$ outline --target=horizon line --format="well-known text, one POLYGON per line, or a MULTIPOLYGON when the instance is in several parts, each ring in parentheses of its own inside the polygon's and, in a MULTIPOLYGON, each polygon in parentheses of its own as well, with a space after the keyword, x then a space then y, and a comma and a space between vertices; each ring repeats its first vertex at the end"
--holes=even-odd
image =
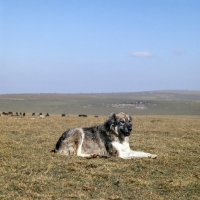
POLYGON ((200 90, 195 90, 181 89, 183 90, 177 89, 168 89, 166 90, 151 90, 139 91, 123 92, 77 92, 73 93, 69 92, 64 93, 58 92, 59 93, 54 92, 50 92, 30 93, 29 92, 25 93, 0 93, 0 95, 31 95, 29 94, 36 95, 48 95, 46 94, 53 95, 72 95, 89 94, 113 94, 130 93, 145 93, 149 92, 147 93, 160 92, 200 92, 200 90))

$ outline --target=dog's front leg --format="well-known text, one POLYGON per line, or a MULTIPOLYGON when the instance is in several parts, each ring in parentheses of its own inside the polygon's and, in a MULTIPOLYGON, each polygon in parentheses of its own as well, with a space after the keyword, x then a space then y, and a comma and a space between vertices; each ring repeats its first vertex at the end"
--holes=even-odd
POLYGON ((130 150, 129 152, 129 156, 132 158, 150 158, 154 159, 158 156, 156 154, 152 154, 144 152, 130 150))
POLYGON ((157 155, 143 152, 135 151, 131 150, 127 152, 120 152, 119 157, 124 159, 139 158, 150 158, 154 159, 158 156, 157 155))

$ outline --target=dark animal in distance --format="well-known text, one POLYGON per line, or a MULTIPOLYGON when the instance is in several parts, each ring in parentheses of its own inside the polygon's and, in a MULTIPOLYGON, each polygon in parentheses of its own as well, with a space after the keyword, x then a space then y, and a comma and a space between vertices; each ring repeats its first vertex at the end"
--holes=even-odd
POLYGON ((79 114, 79 117, 87 117, 87 115, 83 114, 79 114))
POLYGON ((12 117, 13 113, 14 112, 8 111, 10 112, 2 112, 3 115, 11 115, 12 117))
POLYGON ((8 115, 9 114, 5 112, 1 113, 4 115, 8 115))
POLYGON ((129 142, 129 138, 131 134, 132 128, 132 118, 128 115, 122 112, 118 113, 113 113, 106 122, 102 125, 83 128, 78 128, 70 129, 63 133, 57 142, 55 148, 53 152, 62 154, 67 155, 75 155, 83 157, 89 157, 89 158, 98 156, 103 157, 119 157, 125 159, 138 158, 145 157, 152 158, 156 158, 158 155, 138 151, 134 151, 130 149, 129 142))

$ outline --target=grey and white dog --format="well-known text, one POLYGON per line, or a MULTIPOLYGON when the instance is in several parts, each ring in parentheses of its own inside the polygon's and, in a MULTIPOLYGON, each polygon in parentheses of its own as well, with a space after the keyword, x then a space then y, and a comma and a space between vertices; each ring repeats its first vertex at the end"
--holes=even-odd
POLYGON ((156 158, 158 155, 138 151, 134 151, 130 149, 129 143, 129 139, 132 129, 132 118, 128 115, 122 112, 116 113, 111 114, 109 118, 103 125, 90 127, 86 128, 78 128, 70 129, 62 134, 57 143, 55 147, 54 152, 66 155, 75 155, 83 157, 87 157, 90 158, 98 156, 103 157, 119 157, 124 159, 139 158, 145 157, 148 158, 156 158))

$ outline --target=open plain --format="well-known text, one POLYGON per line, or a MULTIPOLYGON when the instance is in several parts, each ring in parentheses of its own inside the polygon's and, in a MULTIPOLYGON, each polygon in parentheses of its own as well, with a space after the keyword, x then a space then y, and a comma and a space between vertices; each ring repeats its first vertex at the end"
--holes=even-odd
MULTIPOLYGON (((78 109, 73 113, 69 114, 65 117, 61 117, 62 109, 58 113, 50 114, 50 117, 38 118, 38 115, 32 117, 31 112, 39 112, 39 108, 42 112, 49 112, 44 105, 44 111, 37 101, 38 111, 37 106, 32 110, 24 104, 24 111, 29 112, 24 116, 0 116, 0 184, 0 199, 65 199, 111 199, 109 200, 129 199, 200 199, 200 117, 198 113, 198 106, 199 100, 176 100, 182 105, 196 106, 197 110, 195 115, 185 113, 185 115, 155 115, 156 111, 152 115, 143 114, 135 115, 131 112, 137 111, 134 104, 132 109, 124 108, 127 113, 128 109, 132 115, 134 126, 130 141, 130 145, 133 150, 143 151, 158 154, 158 159, 136 159, 126 160, 118 158, 97 158, 89 159, 78 157, 67 157, 50 152, 63 132, 70 128, 79 127, 86 127, 103 123, 108 117, 107 112, 112 110, 117 112, 123 110, 123 108, 112 107, 102 113, 88 108, 82 108, 81 113, 86 109, 90 112, 83 112, 89 117, 77 117, 78 109), (94 117, 95 113, 99 117, 94 117)), ((8 100, 1 104, 1 111, 22 111, 23 107, 21 103, 29 100, 19 100, 20 97, 15 97, 16 105, 12 104, 8 104, 8 100)), ((112 98, 116 101, 112 104, 127 102, 130 104, 133 100, 127 100, 112 98)), ((58 97, 56 106, 60 107, 64 104, 58 102, 64 102, 58 97)), ((139 97, 140 101, 151 101, 148 99, 139 97)), ((153 105, 147 104, 146 112, 153 105)), ((172 102, 171 107, 179 105, 172 102)), ((40 103, 44 103, 44 99, 39 99, 40 103)), ((47 103, 55 104, 50 99, 47 103)), ((95 104, 87 102, 88 106, 95 104)), ((160 104, 165 105, 159 98, 160 104)), ((189 108, 185 106, 185 112, 189 108)), ((140 112, 144 111, 140 108, 140 112)))

